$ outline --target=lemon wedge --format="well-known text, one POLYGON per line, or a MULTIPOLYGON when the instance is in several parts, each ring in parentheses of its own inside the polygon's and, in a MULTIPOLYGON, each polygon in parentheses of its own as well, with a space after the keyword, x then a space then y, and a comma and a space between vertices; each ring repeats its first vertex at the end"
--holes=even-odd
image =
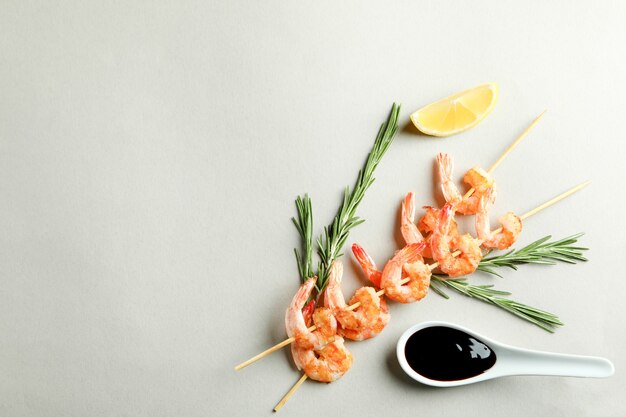
POLYGON ((487 83, 455 94, 430 104, 414 112, 410 117, 416 128, 427 135, 440 136, 447 136, 464 131, 474 126, 484 119, 493 109, 498 99, 498 88, 496 83, 487 83))

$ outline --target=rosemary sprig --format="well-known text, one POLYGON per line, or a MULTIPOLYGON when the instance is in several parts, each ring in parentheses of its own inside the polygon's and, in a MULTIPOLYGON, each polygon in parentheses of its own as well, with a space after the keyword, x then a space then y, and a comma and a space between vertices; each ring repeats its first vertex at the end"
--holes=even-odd
POLYGON ((532 323, 549 332, 554 332, 555 327, 564 325, 555 314, 532 307, 507 298, 501 297, 511 295, 509 292, 493 289, 493 285, 473 285, 468 283, 466 279, 450 279, 445 276, 439 275, 433 275, 431 278, 431 288, 444 297, 449 298, 443 291, 443 286, 452 289, 466 296, 480 300, 491 304, 532 323))
POLYGON ((394 103, 387 121, 381 125, 373 147, 368 156, 364 168, 359 171, 357 182, 351 192, 348 186, 344 191, 343 202, 333 222, 324 228, 322 235, 317 240, 318 248, 317 252, 320 259, 318 266, 318 279, 316 286, 318 293, 322 292, 326 286, 330 267, 333 261, 341 256, 342 249, 351 229, 365 221, 356 215, 356 210, 363 198, 365 193, 375 180, 373 176, 375 169, 391 144, 398 127, 398 120, 400 105, 394 103))
MULTIPOLYGON (((518 265, 527 264, 538 264, 553 265, 559 262, 574 263, 588 260, 581 254, 588 248, 573 246, 584 233, 579 233, 553 242, 548 242, 552 236, 544 237, 519 250, 511 250, 503 254, 489 257, 484 257, 479 264, 478 270, 502 277, 493 268, 507 267, 516 270, 518 265)), ((511 296, 509 292, 493 289, 493 285, 473 285, 468 283, 466 279, 450 279, 443 275, 433 275, 431 279, 431 288, 438 294, 447 299, 450 297, 442 290, 447 287, 469 297, 477 299, 491 304, 532 323, 550 332, 554 331, 555 327, 563 324, 556 315, 501 296, 511 296)))
POLYGON ((559 262, 574 263, 588 260, 581 254, 589 248, 573 246, 584 233, 579 233, 553 242, 548 242, 552 236, 547 236, 540 239, 519 250, 511 250, 505 253, 494 256, 488 256, 489 253, 482 259, 478 267, 478 270, 501 277, 493 268, 506 267, 516 270, 518 265, 525 264, 538 264, 553 265, 559 262))
POLYGON ((296 227, 302 239, 302 250, 304 257, 300 253, 297 248, 294 248, 298 269, 302 282, 306 281, 310 277, 314 276, 312 264, 313 232, 313 223, 312 204, 309 196, 306 193, 303 197, 298 196, 295 202, 297 207, 298 219, 292 217, 292 221, 296 227))

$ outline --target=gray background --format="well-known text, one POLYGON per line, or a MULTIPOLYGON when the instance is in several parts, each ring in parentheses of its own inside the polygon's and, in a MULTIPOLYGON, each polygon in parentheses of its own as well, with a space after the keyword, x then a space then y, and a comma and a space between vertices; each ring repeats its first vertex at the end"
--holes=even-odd
MULTIPOLYGON (((623 250, 626 246, 623 189, 626 6, 624 2, 521 1, 429 2, 299 1, 41 2, 3 0, 0 9, 0 416, 151 416, 266 415, 298 377, 286 349, 236 374, 232 366, 284 338, 283 313, 299 283, 292 250, 299 242, 291 221, 294 196, 307 191, 313 198, 317 233, 335 216, 343 187, 352 184, 393 101, 402 102, 401 130, 377 171, 377 179, 358 211, 368 221, 353 231, 348 242, 360 242, 380 264, 398 248, 398 205, 405 192, 414 190, 420 206, 440 201, 433 189, 433 157, 440 150, 456 156, 458 176, 476 163, 487 167, 543 108, 550 110, 538 126, 495 173, 501 189, 496 209, 523 212, 587 178, 594 182, 586 190, 528 220, 518 246, 548 234, 560 237, 584 230, 583 244, 592 248, 586 265, 520 268, 499 279, 476 275, 471 280, 511 291, 516 299, 557 313, 567 325, 552 335, 493 307, 453 294, 447 301, 433 293, 418 304, 391 306, 392 322, 376 340, 348 344, 356 359, 350 372, 333 385, 306 382, 280 413, 287 415, 479 415, 624 416, 625 356, 623 250), (398 337, 410 324, 437 319, 457 322, 503 342, 536 349, 604 356, 615 362, 616 375, 605 380, 516 377, 448 390, 432 389, 414 383, 400 372, 393 351, 398 337), (408 113, 440 97, 488 81, 498 81, 501 97, 493 113, 473 130, 444 140, 419 136, 408 123, 408 113)), ((349 294, 365 282, 347 253, 344 290, 349 294)))

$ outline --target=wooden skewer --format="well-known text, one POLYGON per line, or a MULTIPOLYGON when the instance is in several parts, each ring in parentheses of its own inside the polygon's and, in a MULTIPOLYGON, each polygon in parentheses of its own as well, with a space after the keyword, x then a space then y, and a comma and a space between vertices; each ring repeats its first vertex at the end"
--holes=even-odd
MULTIPOLYGON (((238 365, 233 368, 237 371, 245 367, 266 356, 282 348, 283 347, 292 343, 295 341, 295 337, 290 337, 282 342, 264 351, 253 357, 238 365)), ((315 324, 307 330, 312 331, 316 329, 315 324)))
MULTIPOLYGON (((574 187, 529 211, 521 215, 520 219, 524 220, 556 203, 580 190, 589 184, 591 182, 587 181, 574 187)), ((294 342, 295 338, 291 337, 251 358, 235 367, 235 370, 239 370, 268 355, 294 342)), ((358 302, 346 307, 346 310, 351 311, 359 307, 361 302, 358 302)), ((435 263, 428 265, 429 269, 433 271, 438 265, 437 261, 435 263)), ((406 278, 399 282, 402 284, 407 283, 411 278, 406 278)), ((385 294, 384 289, 380 289, 377 293, 380 296, 385 294)), ((308 327, 309 332, 317 329, 315 325, 308 327)), ((457 251, 451 254, 456 257, 462 252, 457 251)), ((493 233, 499 233, 503 228, 499 228, 493 231, 493 233)))
POLYGON ((557 196, 537 207, 521 215, 519 219, 524 220, 528 218, 542 210, 558 202, 580 190, 586 186, 590 183, 590 181, 586 181, 557 196))
POLYGON ((303 374, 300 378, 295 384, 279 402, 275 407, 273 411, 275 412, 279 411, 292 395, 307 378, 307 374, 303 374))
MULTIPOLYGON (((525 219, 554 204, 580 190, 589 184, 591 181, 586 181, 557 196, 535 208, 520 216, 521 219, 525 219)), ((303 374, 299 380, 296 383, 282 399, 274 409, 274 411, 278 411, 286 402, 307 378, 307 374, 303 374)), ((346 308, 346 309, 351 310, 356 308, 360 305, 360 301, 346 308)), ((428 265, 431 270, 437 267, 437 263, 428 265)), ((386 292, 382 289, 377 292, 378 295, 382 295, 386 292)), ((403 283, 408 282, 411 278, 406 278, 399 282, 403 283)), ((460 252, 460 250, 451 254, 457 257, 460 252)), ((500 227, 493 232, 497 232, 501 230, 500 227)))
MULTIPOLYGON (((544 110, 541 114, 534 119, 534 120, 522 133, 502 154, 496 161, 487 171, 490 175, 499 166, 508 155, 527 135, 532 129, 539 121, 548 110, 544 110)), ((470 188, 463 197, 463 199, 467 199, 475 192, 475 188, 470 188)))

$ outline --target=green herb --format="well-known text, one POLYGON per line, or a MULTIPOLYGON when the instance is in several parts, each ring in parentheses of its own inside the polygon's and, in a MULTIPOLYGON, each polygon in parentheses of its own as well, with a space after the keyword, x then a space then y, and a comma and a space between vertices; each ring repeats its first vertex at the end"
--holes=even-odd
POLYGON ((304 254, 304 258, 297 249, 294 250, 298 266, 298 270, 302 281, 303 282, 314 275, 312 265, 313 226, 312 204, 311 200, 307 194, 302 197, 298 196, 296 200, 296 205, 298 213, 298 219, 292 217, 292 220, 298 231, 302 240, 302 250, 304 254))
POLYGON ((519 250, 511 250, 503 254, 489 257, 489 252, 481 261, 477 270, 502 277, 493 268, 506 267, 516 270, 518 265, 527 264, 541 264, 552 265, 558 262, 575 263, 579 261, 587 261, 582 252, 588 250, 588 248, 573 246, 584 233, 579 233, 554 242, 547 242, 552 236, 547 236, 538 240, 519 250))
POLYGON ((469 297, 477 299, 503 309, 550 332, 554 332, 555 327, 563 324, 556 315, 500 296, 512 295, 509 292, 493 289, 493 285, 473 285, 468 283, 466 279, 450 279, 443 275, 433 275, 431 278, 431 288, 444 297, 449 298, 447 294, 443 291, 443 287, 449 288, 469 297))
MULTIPOLYGON (((553 265, 558 262, 574 263, 587 260, 582 254, 587 248, 573 246, 584 233, 579 233, 554 242, 548 242, 552 236, 544 237, 519 250, 512 250, 500 255, 483 258, 479 264, 478 270, 502 277, 493 268, 507 267, 516 270, 518 265, 527 264, 538 264, 553 265)), ((493 289, 493 285, 473 285, 468 283, 466 279, 450 279, 443 275, 433 275, 431 279, 431 289, 448 300, 449 296, 442 290, 447 287, 469 297, 477 299, 503 309, 552 333, 556 327, 563 324, 556 315, 503 297, 511 295, 509 292, 493 289)))
POLYGON ((318 239, 318 255, 320 259, 318 266, 318 280, 316 286, 318 293, 322 292, 326 286, 330 267, 333 261, 341 256, 341 251, 351 229, 365 221, 356 215, 356 210, 363 198, 365 193, 375 180, 373 176, 375 169, 391 144, 398 127, 398 119, 400 107, 394 103, 387 121, 381 125, 373 147, 368 156, 364 169, 359 171, 357 182, 352 191, 346 187, 342 204, 332 224, 324 228, 324 232, 318 239))
MULTIPOLYGON (((317 240, 319 261, 317 275, 316 289, 319 294, 325 289, 331 264, 336 259, 341 256, 341 252, 351 229, 365 221, 356 215, 356 211, 367 190, 371 186, 375 179, 373 175, 376 168, 391 144, 398 127, 398 118, 401 106, 394 103, 387 121, 381 125, 372 149, 368 155, 364 168, 359 171, 357 181, 351 192, 348 186, 344 191, 343 201, 335 218, 329 226, 325 227, 323 233, 317 240)), ((311 204, 311 200, 306 196, 296 198, 296 204, 298 211, 298 219, 292 218, 293 222, 298 230, 303 241, 302 254, 296 248, 295 252, 301 279, 304 280, 314 275, 312 265, 312 229, 313 225, 311 204)))

